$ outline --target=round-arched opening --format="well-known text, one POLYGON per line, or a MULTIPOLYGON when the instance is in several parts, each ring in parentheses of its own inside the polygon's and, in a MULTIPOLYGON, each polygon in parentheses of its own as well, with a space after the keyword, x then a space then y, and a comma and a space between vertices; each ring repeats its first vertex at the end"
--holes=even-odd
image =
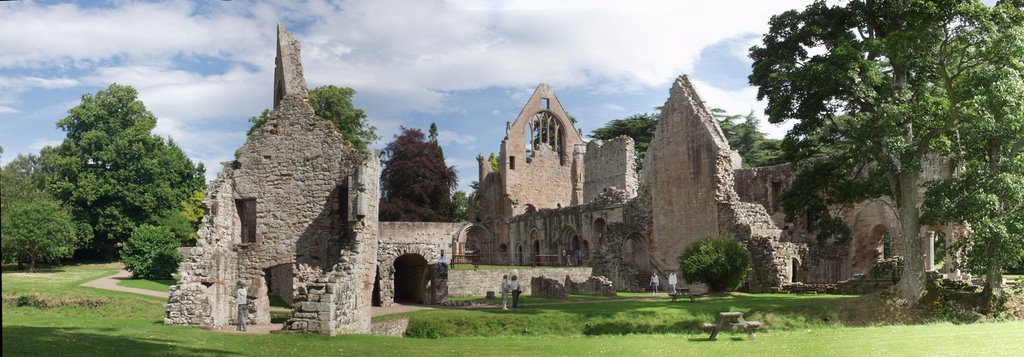
POLYGON ((394 302, 400 302, 422 304, 426 299, 426 288, 428 281, 428 264, 426 259, 419 254, 409 253, 401 256, 396 259, 394 263, 394 302))
POLYGON ((877 261, 888 257, 889 249, 888 243, 889 229, 885 224, 877 224, 867 234, 855 238, 853 245, 854 250, 852 263, 853 273, 858 274, 866 274, 877 261))
POLYGON ((623 242, 623 262, 635 264, 638 269, 642 272, 646 272, 648 268, 647 266, 646 251, 644 248, 644 240, 642 236, 636 234, 632 234, 623 242))
POLYGON ((597 218, 593 223, 593 231, 594 239, 599 239, 603 234, 605 231, 606 221, 602 218, 597 218))

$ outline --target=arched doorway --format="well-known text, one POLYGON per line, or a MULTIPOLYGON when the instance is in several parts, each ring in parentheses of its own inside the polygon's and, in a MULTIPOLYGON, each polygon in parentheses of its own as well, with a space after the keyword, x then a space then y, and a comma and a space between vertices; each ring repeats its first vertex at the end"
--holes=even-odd
POLYGON ((427 261, 423 256, 413 253, 401 255, 394 261, 394 302, 401 302, 423 304, 426 299, 426 288, 428 281, 428 265, 427 261))
POLYGON ((623 242, 623 261, 627 263, 633 263, 642 272, 647 272, 648 269, 646 255, 646 251, 643 237, 637 234, 632 234, 623 242))
POLYGON ((524 265, 523 246, 520 244, 516 246, 516 251, 517 261, 518 265, 522 266, 524 265))
POLYGON ((605 230, 606 223, 603 218, 597 218, 593 223, 593 239, 598 240, 603 234, 605 230))
POLYGON ((871 228, 868 234, 860 237, 853 244, 853 262, 852 260, 853 273, 858 274, 863 274, 868 272, 878 259, 886 258, 889 249, 888 244, 889 228, 883 224, 878 224, 871 228))

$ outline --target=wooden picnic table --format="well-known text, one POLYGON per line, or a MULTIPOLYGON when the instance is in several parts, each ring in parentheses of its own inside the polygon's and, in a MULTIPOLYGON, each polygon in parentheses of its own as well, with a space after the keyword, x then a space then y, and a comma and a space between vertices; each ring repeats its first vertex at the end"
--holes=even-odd
POLYGON ((676 302, 679 297, 683 296, 687 296, 692 301, 690 302, 695 302, 695 298, 691 293, 690 289, 688 288, 677 288, 675 293, 668 293, 668 295, 672 298, 672 302, 676 302))
POLYGON ((712 330, 709 340, 714 341, 717 339, 717 335, 720 330, 726 327, 731 328, 741 328, 746 331, 750 339, 756 339, 756 336, 753 331, 761 326, 760 322, 744 320, 742 312, 719 312, 720 317, 717 323, 703 323, 702 328, 712 330))

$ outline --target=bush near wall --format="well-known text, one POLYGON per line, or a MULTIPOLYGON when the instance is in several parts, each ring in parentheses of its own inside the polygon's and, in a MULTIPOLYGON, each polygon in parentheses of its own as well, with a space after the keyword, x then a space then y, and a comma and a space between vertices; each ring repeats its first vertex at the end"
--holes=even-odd
POLYGON ((705 283, 711 291, 732 291, 740 287, 747 279, 751 272, 750 259, 747 251, 734 239, 728 236, 721 236, 717 237, 705 237, 689 246, 678 259, 683 277, 690 283, 705 283))
POLYGON ((154 279, 170 279, 177 270, 182 257, 177 250, 179 246, 179 239, 167 227, 157 227, 149 225, 141 225, 135 229, 125 243, 121 253, 122 261, 128 271, 132 272, 133 276, 137 278, 154 279))

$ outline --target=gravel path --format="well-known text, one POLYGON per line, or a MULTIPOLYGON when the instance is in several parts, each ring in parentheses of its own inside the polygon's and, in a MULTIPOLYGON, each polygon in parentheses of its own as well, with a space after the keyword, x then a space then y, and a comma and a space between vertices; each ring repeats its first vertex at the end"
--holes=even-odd
POLYGON ((169 293, 122 286, 118 285, 118 282, 131 278, 131 273, 124 270, 122 270, 113 275, 101 278, 81 284, 83 286, 108 290, 126 292, 151 296, 167 298, 169 293))

